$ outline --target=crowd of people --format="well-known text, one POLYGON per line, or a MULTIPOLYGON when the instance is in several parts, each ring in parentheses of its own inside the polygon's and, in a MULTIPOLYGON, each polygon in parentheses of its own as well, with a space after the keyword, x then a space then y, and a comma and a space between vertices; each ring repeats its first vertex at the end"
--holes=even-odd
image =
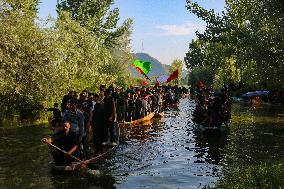
POLYGON ((231 102, 228 88, 224 88, 219 92, 215 92, 212 87, 201 86, 197 86, 195 89, 196 99, 196 107, 193 113, 193 121, 201 125, 208 127, 220 127, 223 123, 226 124, 229 120, 231 116, 230 112, 231 106, 231 102))
MULTIPOLYGON (((152 112, 162 112, 164 108, 172 104, 177 104, 182 95, 188 92, 186 88, 166 86, 140 87, 131 87, 126 90, 119 89, 112 86, 107 87, 102 84, 99 89, 99 93, 94 93, 84 90, 79 94, 75 91, 69 91, 69 93, 63 97, 61 104, 61 110, 58 108, 59 104, 55 103, 53 108, 46 109, 49 111, 53 111, 54 116, 50 123, 54 133, 53 137, 44 138, 43 141, 49 143, 54 143, 69 154, 84 159, 90 158, 90 140, 92 144, 95 154, 103 153, 103 146, 107 144, 113 146, 117 145, 118 140, 117 131, 118 123, 140 119, 152 112)), ((55 165, 69 165, 73 160, 69 157, 57 151, 56 150, 53 154, 55 165)))

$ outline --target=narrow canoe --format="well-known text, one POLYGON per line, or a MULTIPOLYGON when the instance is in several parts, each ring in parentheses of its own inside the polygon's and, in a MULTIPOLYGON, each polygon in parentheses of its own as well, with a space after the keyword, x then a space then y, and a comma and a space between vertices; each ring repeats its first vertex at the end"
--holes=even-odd
POLYGON ((155 113, 151 113, 146 116, 137 120, 136 120, 129 122, 125 122, 121 124, 123 125, 138 125, 142 123, 150 120, 154 117, 155 113))
POLYGON ((62 172, 62 171, 64 172, 68 172, 72 173, 73 172, 77 172, 79 171, 93 175, 99 175, 100 173, 100 171, 98 170, 86 168, 81 168, 80 163, 81 162, 72 162, 72 164, 71 165, 61 166, 55 165, 54 162, 51 162, 50 165, 52 169, 52 170, 62 172))

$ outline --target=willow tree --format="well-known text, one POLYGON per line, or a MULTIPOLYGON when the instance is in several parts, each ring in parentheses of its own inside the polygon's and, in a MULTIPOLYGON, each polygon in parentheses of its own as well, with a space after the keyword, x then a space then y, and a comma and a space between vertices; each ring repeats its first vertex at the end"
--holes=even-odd
POLYGON ((22 114, 30 113, 35 115, 40 108, 40 102, 45 99, 45 92, 51 80, 50 74, 54 60, 52 55, 55 53, 54 49, 50 43, 46 38, 46 33, 44 29, 40 28, 35 20, 37 19, 37 12, 38 0, 31 0, 15 1, 11 0, 9 1, 1 1, 0 18, 0 90, 3 101, 1 98, 1 107, 6 113, 11 114, 18 112, 22 114))

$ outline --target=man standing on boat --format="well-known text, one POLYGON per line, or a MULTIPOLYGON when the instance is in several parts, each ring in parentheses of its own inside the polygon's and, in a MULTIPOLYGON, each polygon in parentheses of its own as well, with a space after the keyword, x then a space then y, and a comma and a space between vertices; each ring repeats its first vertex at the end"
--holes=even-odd
MULTIPOLYGON (((105 93, 104 106, 105 119, 106 127, 108 130, 108 134, 110 141, 112 145, 117 145, 116 141, 115 130, 115 125, 117 117, 116 107, 114 99, 112 96, 112 88, 108 88, 105 93)), ((108 140, 107 138, 105 142, 108 140)))
POLYGON ((105 128, 104 111, 104 105, 102 100, 98 94, 95 94, 94 97, 95 102, 94 108, 92 114, 92 122, 91 122, 93 134, 93 140, 95 149, 95 153, 103 153, 103 149, 102 144, 104 141, 106 137, 104 136, 105 134, 105 128))

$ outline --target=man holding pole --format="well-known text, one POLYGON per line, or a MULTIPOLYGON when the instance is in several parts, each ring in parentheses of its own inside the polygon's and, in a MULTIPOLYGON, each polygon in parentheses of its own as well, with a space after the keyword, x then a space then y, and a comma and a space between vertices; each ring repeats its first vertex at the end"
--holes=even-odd
POLYGON ((74 160, 74 156, 77 156, 78 150, 78 140, 75 133, 74 132, 70 132, 71 124, 69 121, 64 121, 62 130, 51 137, 45 138, 42 139, 43 142, 50 144, 54 144, 62 151, 57 150, 53 151, 54 164, 58 165, 70 165, 74 160))

